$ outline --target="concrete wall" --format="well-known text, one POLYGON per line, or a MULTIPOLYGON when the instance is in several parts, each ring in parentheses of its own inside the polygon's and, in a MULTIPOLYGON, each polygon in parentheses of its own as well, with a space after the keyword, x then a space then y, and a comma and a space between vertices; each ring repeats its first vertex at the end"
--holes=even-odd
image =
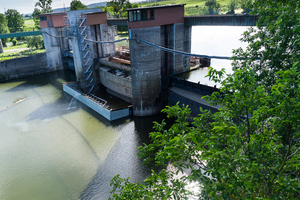
POLYGON ((54 71, 63 69, 63 65, 61 53, 61 45, 59 36, 57 28, 44 28, 43 31, 43 35, 44 43, 46 51, 47 67, 52 68, 53 68, 54 71), (48 34, 44 33, 47 32, 48 34))
MULTIPOLYGON (((160 93, 161 95, 161 52, 159 49, 150 47, 142 43, 138 44, 139 40, 131 39, 129 42, 130 50, 131 72, 132 84, 133 106, 133 114, 136 116, 146 116, 155 114, 159 112, 161 108, 160 102, 161 100, 160 93)), ((136 29, 132 29, 131 35, 136 36, 140 39, 146 40, 151 43, 155 43, 156 44, 160 42, 161 34, 161 30, 160 26, 156 27, 136 29)))
POLYGON ((77 27, 77 18, 79 14, 91 12, 101 12, 102 10, 102 8, 97 8, 93 9, 88 9, 80 10, 68 11, 67 14, 69 22, 69 27, 73 28, 76 27, 77 27))
MULTIPOLYGON (((115 39, 115 35, 114 28, 113 26, 109 26, 105 24, 97 24, 99 25, 94 25, 90 26, 90 39, 94 41, 114 41, 115 39)), ((115 43, 104 43, 106 44, 98 43, 92 43, 91 41, 90 45, 92 49, 93 54, 93 58, 98 58, 98 57, 102 58, 108 55, 117 53, 116 52, 115 45, 115 43)))
POLYGON ((41 53, 43 54, 38 54, 31 56, 4 61, 0 62, 0 81, 6 80, 23 77, 25 76, 29 76, 37 74, 44 73, 52 71, 55 71, 55 69, 48 66, 47 65, 47 58, 46 53, 41 53))
POLYGON ((148 46, 140 42, 140 40, 144 40, 150 43, 160 45, 168 48, 187 52, 191 52, 191 28, 185 27, 183 23, 178 23, 176 24, 171 24, 149 28, 131 29, 130 52, 132 84, 133 102, 133 114, 137 116, 142 116, 151 115, 159 112, 160 108, 164 104, 162 96, 164 96, 161 85, 165 82, 164 80, 168 75, 181 72, 190 71, 190 58, 182 55, 166 52, 154 47, 148 46))
MULTIPOLYGON (((109 26, 105 24, 100 24, 100 35, 101 41, 114 41, 115 39, 114 27, 113 26, 109 26)), ((115 43, 105 43, 100 45, 102 45, 102 47, 104 56, 108 55, 109 54, 115 54, 116 52, 115 43)))
POLYGON ((132 86, 131 79, 130 77, 126 77, 118 76, 109 72, 107 72, 111 69, 104 67, 100 67, 99 72, 100 82, 107 88, 126 98, 122 99, 130 103, 132 102, 132 86))

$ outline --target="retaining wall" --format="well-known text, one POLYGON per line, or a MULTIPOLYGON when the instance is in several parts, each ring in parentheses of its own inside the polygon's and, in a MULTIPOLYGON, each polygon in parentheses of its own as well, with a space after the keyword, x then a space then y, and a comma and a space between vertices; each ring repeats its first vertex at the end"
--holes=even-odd
POLYGON ((0 63, 0 81, 4 81, 12 79, 35 75, 49 72, 53 71, 57 71, 56 70, 53 66, 48 67, 47 62, 46 53, 40 53, 42 54, 38 54, 26 57, 18 58, 10 60, 2 61, 0 63))

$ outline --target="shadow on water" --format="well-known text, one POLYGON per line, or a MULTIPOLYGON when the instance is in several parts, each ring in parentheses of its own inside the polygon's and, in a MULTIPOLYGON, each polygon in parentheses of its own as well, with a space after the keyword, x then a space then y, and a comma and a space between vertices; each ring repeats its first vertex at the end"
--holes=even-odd
POLYGON ((70 70, 66 69, 65 70, 54 72, 52 72, 36 76, 29 77, 17 79, 9 81, 7 82, 20 82, 25 81, 25 82, 17 86, 10 89, 6 90, 6 92, 15 92, 22 91, 27 88, 28 89, 32 89, 44 86, 50 84, 60 90, 62 90, 62 83, 56 80, 61 77, 65 82, 76 81, 76 76, 74 72, 70 70))
POLYGON ((102 165, 98 169, 96 174, 86 189, 82 193, 80 199, 84 200, 91 199, 104 200, 108 199, 110 195, 108 191, 111 191, 110 181, 115 175, 120 174, 120 177, 125 178, 130 177, 130 182, 139 182, 143 183, 144 179, 151 175, 151 169, 153 169, 153 166, 149 167, 150 166, 143 165, 141 160, 137 154, 139 152, 138 147, 144 144, 149 144, 151 141, 149 137, 149 133, 153 131, 153 121, 161 122, 166 116, 163 114, 158 114, 158 115, 147 117, 137 117, 125 118, 111 122, 112 126, 117 126, 122 124, 126 124, 122 130, 120 138, 102 165))
POLYGON ((78 110, 80 107, 79 102, 74 102, 71 104, 76 105, 72 109, 68 109, 70 104, 70 101, 71 97, 64 94, 61 98, 54 102, 45 104, 34 111, 30 113, 28 117, 29 117, 28 121, 39 119, 41 120, 50 119, 74 112, 78 111, 78 110))

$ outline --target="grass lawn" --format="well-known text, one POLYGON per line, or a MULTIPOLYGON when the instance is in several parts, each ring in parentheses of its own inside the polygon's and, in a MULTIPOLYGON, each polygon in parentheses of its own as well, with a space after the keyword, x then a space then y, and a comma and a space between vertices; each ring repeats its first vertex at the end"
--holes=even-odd
POLYGON ((20 42, 20 43, 15 46, 11 45, 13 44, 9 45, 9 44, 7 45, 9 46, 4 48, 4 52, 7 50, 18 49, 23 48, 27 48, 27 44, 25 43, 21 43, 20 41, 17 42, 20 42))
MULTIPOLYGON (((186 4, 185 7, 194 7, 198 5, 199 6, 204 6, 207 0, 164 0, 166 1, 153 2, 141 3, 140 6, 142 7, 158 5, 178 4, 186 4)), ((230 2, 232 0, 217 0, 217 2, 221 4, 222 8, 224 6, 227 6, 230 2)))
MULTIPOLYGON (((0 61, 2 61, 18 58, 32 55, 46 52, 46 50, 44 49, 34 49, 36 48, 32 49, 32 51, 29 49, 24 50, 15 52, 8 51, 10 52, 5 52, 5 50, 8 50, 4 48, 4 53, 0 54, 0 61)), ((19 48, 21 48, 20 45, 19 48)))
MULTIPOLYGON (((153 6, 160 5, 179 4, 186 4, 185 7, 185 15, 197 15, 201 14, 199 10, 200 7, 204 7, 207 0, 164 0, 166 1, 153 2, 141 3, 140 6, 143 7, 153 6), (198 8, 195 7, 197 6, 198 8)), ((228 10, 227 8, 231 0, 217 0, 218 4, 219 2, 221 6, 221 14, 225 14, 228 10)), ((241 12, 237 12, 235 13, 239 13, 241 12)))
POLYGON ((0 54, 0 61, 3 61, 18 58, 32 55, 40 53, 43 53, 47 51, 44 49, 35 49, 35 48, 31 50, 29 49, 28 48, 26 43, 21 43, 24 41, 20 41, 20 43, 15 46, 7 44, 9 46, 4 48, 4 53, 0 54))
POLYGON ((25 30, 28 31, 33 31, 35 28, 35 24, 33 20, 33 18, 29 18, 31 19, 24 19, 25 23, 25 30))
MULTIPOLYGON (((115 38, 115 40, 123 39, 124 38, 128 38, 129 36, 128 37, 128 32, 118 32, 118 34, 115 38)), ((127 40, 123 40, 125 41, 117 42, 115 43, 116 47, 123 46, 129 46, 129 41, 127 40)))

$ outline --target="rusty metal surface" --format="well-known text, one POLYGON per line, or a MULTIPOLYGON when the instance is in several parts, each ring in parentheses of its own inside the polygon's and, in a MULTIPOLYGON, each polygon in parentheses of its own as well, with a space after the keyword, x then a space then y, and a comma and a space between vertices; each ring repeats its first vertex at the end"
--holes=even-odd
POLYGON ((185 26, 234 26, 255 26, 258 18, 258 16, 254 15, 249 15, 236 14, 232 15, 212 15, 192 16, 185 16, 184 19, 185 26))
POLYGON ((114 61, 118 63, 126 64, 130 65, 130 61, 128 60, 123 59, 115 57, 109 57, 109 61, 114 61))

